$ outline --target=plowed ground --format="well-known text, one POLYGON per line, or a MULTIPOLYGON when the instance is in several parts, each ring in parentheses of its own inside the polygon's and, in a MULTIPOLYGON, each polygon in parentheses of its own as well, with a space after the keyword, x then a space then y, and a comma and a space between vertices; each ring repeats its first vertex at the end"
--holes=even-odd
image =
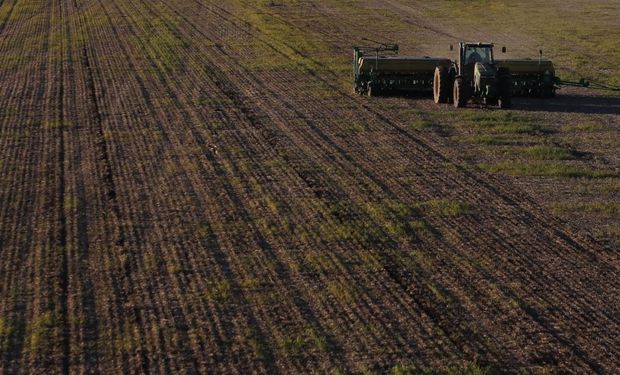
POLYGON ((537 11, 524 20, 520 6, 491 5, 488 10, 506 22, 483 24, 451 2, 365 1, 37 0, 3 0, 0 11, 0 373, 348 373, 425 372, 620 373, 619 173, 618 138, 620 99, 587 90, 566 90, 551 102, 518 99, 512 112, 472 107, 462 110, 436 106, 427 98, 363 98, 351 93, 349 50, 363 36, 400 41, 408 53, 449 55, 443 45, 467 38, 493 39, 526 52, 548 38, 551 56, 563 64, 567 78, 583 72, 618 84, 618 68, 609 62, 618 52, 620 7, 614 2, 596 1, 577 9, 566 2, 529 2, 537 11), (575 23, 564 24, 559 11, 569 12, 575 23), (597 46, 610 50, 607 61, 597 46))

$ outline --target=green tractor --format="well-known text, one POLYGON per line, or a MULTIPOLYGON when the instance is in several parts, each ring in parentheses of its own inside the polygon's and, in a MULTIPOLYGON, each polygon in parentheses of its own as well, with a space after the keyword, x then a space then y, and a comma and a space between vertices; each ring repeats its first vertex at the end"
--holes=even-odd
MULTIPOLYGON (((512 79, 508 68, 497 65, 493 55, 493 44, 487 43, 468 43, 460 42, 459 47, 459 58, 448 66, 443 65, 437 66, 434 73, 433 88, 434 99, 435 103, 452 103, 456 107, 464 107, 471 100, 475 102, 487 105, 498 105, 500 109, 510 108, 512 97, 512 79)), ((506 52, 504 47, 501 52, 506 52)))

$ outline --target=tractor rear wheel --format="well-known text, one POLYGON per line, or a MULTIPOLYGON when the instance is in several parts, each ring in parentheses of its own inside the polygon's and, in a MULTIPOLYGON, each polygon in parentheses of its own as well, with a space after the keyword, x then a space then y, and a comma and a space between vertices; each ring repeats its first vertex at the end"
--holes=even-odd
POLYGON ((433 89, 434 97, 434 102, 438 104, 443 103, 448 103, 450 94, 449 92, 450 88, 450 80, 449 73, 447 67, 443 66, 437 66, 434 73, 433 89))
POLYGON ((453 90, 453 103, 454 107, 459 108, 464 107, 466 104, 468 99, 465 90, 466 92, 462 78, 458 78, 454 81, 453 90))
POLYGON ((500 109, 507 109, 511 107, 512 103, 512 80, 510 75, 500 76, 499 88, 499 92, 498 105, 500 109))

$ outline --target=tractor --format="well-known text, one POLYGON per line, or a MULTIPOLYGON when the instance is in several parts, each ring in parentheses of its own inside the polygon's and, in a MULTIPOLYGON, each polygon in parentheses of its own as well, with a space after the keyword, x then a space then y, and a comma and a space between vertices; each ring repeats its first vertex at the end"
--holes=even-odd
MULTIPOLYGON (((493 43, 468 43, 460 42, 458 60, 453 62, 449 65, 440 65, 435 68, 433 84, 434 103, 452 103, 457 108, 465 106, 471 100, 475 102, 487 105, 498 105, 500 109, 510 108, 512 96, 512 81, 509 69, 497 65, 493 55, 493 43)), ((504 46, 502 52, 506 51, 504 46)), ((449 46, 452 51, 453 46, 449 46)))
MULTIPOLYGON (((456 61, 440 57, 418 56, 399 56, 399 45, 392 43, 384 43, 362 38, 363 41, 374 43, 374 46, 353 46, 353 88, 356 93, 370 96, 415 93, 433 93, 435 103, 453 103, 455 107, 463 107, 470 101, 487 105, 497 105, 501 108, 510 108, 513 96, 526 96, 547 98, 555 96, 556 90, 564 86, 588 87, 612 91, 620 91, 620 87, 608 84, 595 83, 584 79, 578 81, 565 81, 556 76, 554 65, 550 60, 544 59, 540 50, 538 59, 525 58, 497 60, 493 54, 493 43, 459 43, 459 55, 456 61)), ((506 53, 506 48, 502 46, 502 52, 506 53)), ((455 50, 451 44, 450 50, 455 50)))

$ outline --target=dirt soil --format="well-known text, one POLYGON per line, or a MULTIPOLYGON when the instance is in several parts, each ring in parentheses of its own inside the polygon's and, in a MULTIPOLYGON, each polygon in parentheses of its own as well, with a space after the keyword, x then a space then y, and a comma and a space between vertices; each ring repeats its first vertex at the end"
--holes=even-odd
POLYGON ((512 110, 437 106, 427 97, 360 97, 353 94, 350 69, 351 47, 365 37, 400 42, 406 54, 452 56, 446 45, 465 39, 493 39, 522 56, 548 39, 549 57, 562 63, 567 78, 583 72, 617 84, 620 70, 602 58, 587 66, 573 55, 598 57, 596 46, 604 42, 620 51, 619 4, 611 1, 592 1, 579 12, 577 1, 530 1, 537 10, 526 23, 501 2, 484 2, 507 22, 478 24, 450 1, 363 1, 37 0, 4 0, 0 8, 0 373, 458 373, 537 373, 620 374, 620 214, 620 96, 587 89, 563 89, 552 100, 516 99, 512 110), (543 19, 566 28, 565 34, 544 27, 543 19), (574 24, 562 26, 560 10, 571 14, 574 24))

